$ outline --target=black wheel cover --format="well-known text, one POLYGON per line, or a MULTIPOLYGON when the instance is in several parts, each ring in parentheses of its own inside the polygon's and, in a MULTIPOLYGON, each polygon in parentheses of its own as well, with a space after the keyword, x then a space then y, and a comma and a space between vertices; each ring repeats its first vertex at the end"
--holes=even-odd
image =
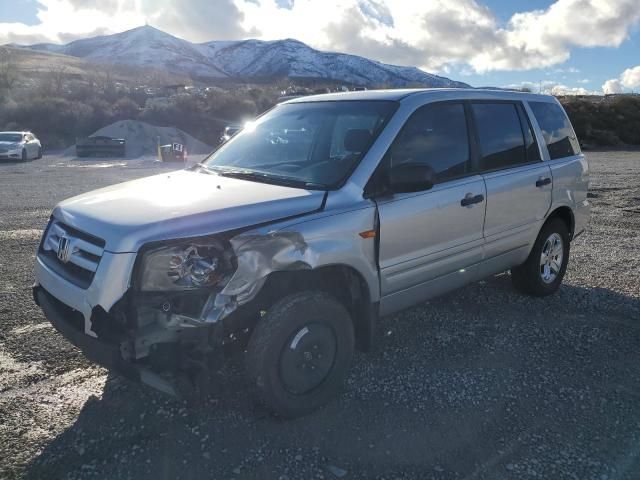
POLYGON ((327 377, 333 367, 337 350, 337 343, 335 333, 329 325, 318 323, 310 323, 291 336, 281 351, 279 362, 281 380, 285 389, 291 393, 297 395, 307 393, 318 387, 327 377))

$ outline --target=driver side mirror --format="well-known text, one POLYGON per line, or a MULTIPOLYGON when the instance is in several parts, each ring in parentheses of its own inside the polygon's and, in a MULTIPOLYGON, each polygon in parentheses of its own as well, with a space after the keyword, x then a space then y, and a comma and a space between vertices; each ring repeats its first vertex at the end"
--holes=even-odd
POLYGON ((434 170, 428 165, 416 163, 404 163, 393 166, 389 171, 387 177, 387 184, 392 193, 408 193, 428 190, 433 187, 435 174, 434 170))

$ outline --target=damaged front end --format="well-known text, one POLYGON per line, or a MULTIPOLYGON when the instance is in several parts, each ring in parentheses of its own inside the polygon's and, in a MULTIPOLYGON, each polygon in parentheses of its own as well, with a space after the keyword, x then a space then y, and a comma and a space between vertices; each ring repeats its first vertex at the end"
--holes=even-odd
POLYGON ((301 233, 273 232, 262 235, 256 234, 220 235, 189 240, 180 240, 150 244, 142 249, 135 262, 130 289, 107 312, 100 306, 93 307, 88 331, 80 313, 62 303, 37 285, 34 290, 34 297, 54 326, 92 360, 129 378, 139 380, 163 392, 190 400, 198 399, 210 392, 212 375, 221 368, 225 355, 242 348, 261 313, 259 302, 253 302, 269 274, 275 271, 310 268, 305 260, 306 245, 301 233))

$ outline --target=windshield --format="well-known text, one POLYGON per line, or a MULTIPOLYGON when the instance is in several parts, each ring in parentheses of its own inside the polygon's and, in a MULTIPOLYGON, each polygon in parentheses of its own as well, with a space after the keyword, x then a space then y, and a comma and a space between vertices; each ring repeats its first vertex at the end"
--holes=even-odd
POLYGON ((22 141, 22 134, 16 133, 0 133, 0 142, 15 142, 17 143, 22 141))
POLYGON ((280 105, 247 126, 230 140, 209 156, 203 163, 206 167, 224 175, 238 176, 257 181, 285 183, 307 188, 334 188, 348 176, 365 154, 397 107, 397 102, 377 101, 338 101, 334 102, 312 102, 280 105))

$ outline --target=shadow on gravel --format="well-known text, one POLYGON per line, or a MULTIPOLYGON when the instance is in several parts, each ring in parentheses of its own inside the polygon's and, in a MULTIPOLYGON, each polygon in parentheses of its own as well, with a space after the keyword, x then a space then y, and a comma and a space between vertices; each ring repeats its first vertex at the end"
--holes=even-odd
POLYGON ((147 388, 110 375, 101 398, 89 397, 73 424, 48 444, 27 468, 27 478, 147 478, 151 479, 252 478, 460 478, 631 478, 638 470, 637 433, 640 428, 640 320, 640 300, 605 289, 565 285, 557 295, 541 299, 521 296, 512 290, 508 275, 498 276, 381 321, 376 352, 357 356, 343 395, 315 414, 293 421, 281 421, 270 415, 248 395, 240 362, 232 362, 219 390, 204 407, 194 411, 147 388))

